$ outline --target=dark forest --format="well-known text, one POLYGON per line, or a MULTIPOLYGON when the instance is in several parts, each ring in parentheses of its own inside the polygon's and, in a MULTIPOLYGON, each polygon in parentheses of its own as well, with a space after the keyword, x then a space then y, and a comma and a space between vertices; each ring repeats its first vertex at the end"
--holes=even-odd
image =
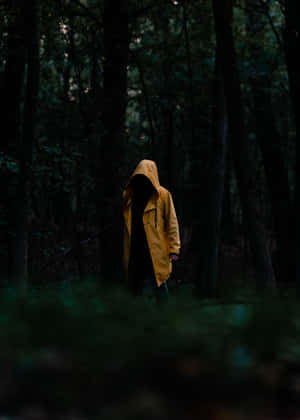
POLYGON ((299 224, 296 220, 300 123, 300 5, 298 0, 0 0, 0 108, 1 128, 0 161, 0 366, 4 373, 0 383, 0 418, 11 419, 185 419, 297 419, 300 415, 299 381, 300 377, 299 307, 300 285, 299 224), (124 224, 122 195, 135 168, 144 159, 156 162, 160 182, 172 195, 178 220, 181 243, 179 259, 172 262, 168 300, 160 305, 150 296, 133 297, 124 278, 122 262, 124 224))

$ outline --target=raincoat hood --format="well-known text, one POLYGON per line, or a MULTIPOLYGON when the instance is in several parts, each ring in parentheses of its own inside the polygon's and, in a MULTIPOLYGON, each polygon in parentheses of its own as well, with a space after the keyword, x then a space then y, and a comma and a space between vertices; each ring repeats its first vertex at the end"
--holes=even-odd
POLYGON ((126 186, 125 191, 125 203, 128 205, 130 201, 132 193, 132 190, 130 185, 133 178, 137 175, 143 175, 147 177, 150 181, 154 188, 157 194, 158 195, 159 195, 160 185, 157 166, 155 162, 151 160, 143 159, 145 160, 141 160, 132 174, 126 186))
POLYGON ((158 192, 160 186, 158 172, 156 163, 154 161, 145 159, 145 160, 140 161, 136 168, 131 176, 127 185, 129 185, 134 176, 139 175, 143 175, 147 177, 151 182, 156 191, 158 192))

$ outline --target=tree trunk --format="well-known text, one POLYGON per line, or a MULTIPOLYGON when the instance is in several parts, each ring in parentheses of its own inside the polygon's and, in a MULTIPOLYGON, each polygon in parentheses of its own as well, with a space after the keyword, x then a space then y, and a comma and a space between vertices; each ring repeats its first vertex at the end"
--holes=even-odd
POLYGON ((17 148, 20 142, 20 138, 21 110, 20 106, 24 81, 24 76, 26 57, 25 14, 25 7, 24 0, 16 2, 13 2, 8 11, 8 50, 4 72, 0 92, 0 108, 2 121, 2 131, 7 134, 1 138, 1 148, 3 152, 15 157, 17 148))
POLYGON ((27 8, 26 32, 27 40, 27 72, 25 96, 22 141, 19 154, 20 169, 18 187, 17 186, 15 231, 14 233, 15 243, 14 276, 16 282, 21 293, 25 293, 27 287, 28 267, 28 230, 29 202, 31 170, 32 157, 35 135, 40 73, 40 52, 39 48, 40 36, 40 9, 39 0, 28 0, 26 4, 27 8))
POLYGON ((294 244, 292 240, 292 227, 291 222, 292 208, 287 170, 283 161, 280 144, 281 142, 280 136, 274 122, 274 118, 272 114, 271 101, 269 88, 266 84, 267 80, 262 80, 251 81, 257 125, 257 135, 262 153, 268 186, 271 194, 271 200, 273 212, 277 249, 275 256, 274 267, 276 275, 277 281, 283 285, 295 279, 295 262, 293 258, 294 244))
MULTIPOLYGON (((264 59, 265 54, 263 42, 255 42, 252 48, 253 69, 250 80, 254 102, 255 115, 256 121, 256 132, 262 154, 268 187, 270 191, 277 247, 274 260, 274 268, 277 281, 283 285, 295 279, 295 261, 293 257, 294 245, 292 238, 292 227, 291 223, 292 207, 290 189, 287 170, 283 159, 282 150, 282 141, 279 134, 272 111, 270 76, 272 69, 268 69, 267 74, 260 65, 264 59)), ((262 36, 265 25, 263 21, 261 13, 258 13, 255 0, 247 0, 250 7, 253 6, 248 18, 248 31, 252 39, 258 36, 262 36)))
MULTIPOLYGON (((164 47, 164 52, 166 56, 163 57, 162 72, 162 89, 161 94, 162 104, 163 134, 165 140, 164 145, 164 156, 162 164, 162 167, 166 169, 166 179, 165 179, 168 189, 174 194, 176 189, 176 174, 175 176, 176 168, 175 138, 174 127, 174 100, 172 82, 172 65, 167 55, 170 34, 169 22, 169 18, 167 11, 162 16, 162 28, 164 47)), ((176 195, 174 195, 174 200, 176 206, 176 195)))
POLYGON ((285 0, 285 16, 286 24, 284 36, 285 42, 285 46, 286 60, 289 79, 290 90, 293 106, 296 129, 296 151, 295 184, 293 203, 294 208, 293 213, 293 217, 291 223, 295 228, 293 237, 294 245, 294 257, 296 261, 296 275, 297 293, 299 297, 300 295, 300 225, 298 221, 296 221, 296 216, 299 212, 299 200, 295 198, 299 196, 299 177, 300 165, 299 161, 300 133, 300 64, 298 58, 300 50, 300 20, 299 22, 300 5, 298 0, 285 0))
POLYGON ((225 167, 226 159, 227 145, 228 125, 224 91, 223 79, 219 61, 220 52, 217 48, 216 57, 215 84, 215 105, 213 109, 213 136, 214 142, 211 153, 210 181, 206 209, 207 210, 205 230, 202 235, 202 243, 203 241, 202 253, 199 259, 197 282, 198 289, 201 297, 215 297, 217 293, 217 282, 219 258, 220 233, 222 214, 224 190, 225 167))
POLYGON ((249 154, 249 150, 243 111, 241 88, 239 78, 237 67, 237 63, 232 30, 233 12, 233 7, 232 0, 225 0, 221 2, 213 0, 213 4, 215 23, 217 43, 220 50, 220 58, 224 81, 224 86, 228 115, 229 131, 233 157, 240 197, 247 224, 247 229, 250 241, 256 280, 256 286, 258 290, 264 289, 268 285, 275 286, 274 274, 271 259, 267 245, 265 231, 258 210, 259 206, 258 199, 255 192, 254 177, 254 170, 249 154))
POLYGON ((151 107, 151 103, 146 82, 144 69, 142 64, 138 55, 131 51, 131 53, 133 57, 139 73, 139 78, 144 98, 145 104, 145 110, 149 126, 151 142, 150 151, 153 159, 156 161, 156 150, 157 150, 155 130, 153 120, 151 107))
POLYGON ((104 99, 102 116, 103 132, 98 149, 97 161, 96 198, 99 226, 100 230, 108 226, 112 227, 101 237, 100 250, 101 278, 105 278, 105 282, 115 281, 116 277, 120 277, 122 256, 122 187, 124 187, 124 181, 122 177, 122 171, 124 166, 125 148, 125 115, 127 103, 127 72, 129 49, 128 4, 128 0, 118 0, 114 2, 106 0, 104 11, 104 58, 103 91, 104 99))
POLYGON ((185 39, 185 46, 187 62, 187 67, 189 82, 189 96, 190 104, 189 102, 190 109, 190 113, 189 111, 190 116, 191 130, 191 147, 193 151, 196 143, 195 124, 195 98, 194 83, 193 66, 191 52, 190 38, 188 28, 187 4, 187 0, 182 1, 183 13, 183 24, 185 39))
MULTIPOLYGON (((174 98, 172 74, 172 62, 169 55, 171 30, 170 27, 170 13, 168 1, 164 0, 161 13, 154 18, 154 28, 159 37, 161 45, 160 56, 161 67, 158 75, 159 83, 159 102, 157 118, 157 128, 156 132, 157 136, 154 151, 154 160, 157 159, 160 177, 160 180, 173 194, 176 189, 176 172, 177 162, 176 164, 174 121, 174 98)), ((176 195, 174 195, 175 204, 176 206, 176 195)))
MULTIPOLYGON (((4 152, 4 160, 8 162, 8 159, 17 159, 17 151, 20 146, 21 140, 21 113, 22 93, 24 82, 24 76, 26 60, 26 41, 25 26, 26 20, 25 5, 23 1, 19 1, 11 4, 8 10, 8 50, 0 93, 0 111, 2 127, 2 132, 6 134, 1 138, 1 151, 4 152)), ((16 199, 17 192, 16 187, 19 176, 4 165, 1 168, 0 186, 1 192, 1 201, 7 221, 6 237, 7 241, 8 257, 6 273, 10 282, 12 282, 14 273, 16 250, 15 243, 16 199)))
POLYGON ((225 170, 224 179, 224 194, 222 215, 221 228, 222 233, 222 237, 225 242, 233 243, 235 238, 235 229, 233 217, 232 201, 231 192, 231 182, 232 164, 230 154, 231 153, 227 152, 226 166, 225 170))

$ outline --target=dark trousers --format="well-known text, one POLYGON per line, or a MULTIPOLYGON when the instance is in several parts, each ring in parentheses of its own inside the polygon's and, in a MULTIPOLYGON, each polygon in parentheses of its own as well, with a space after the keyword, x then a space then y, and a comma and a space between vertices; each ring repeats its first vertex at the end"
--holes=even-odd
POLYGON ((132 256, 129 263, 129 281, 131 289, 134 295, 155 295, 156 299, 164 298, 168 298, 168 289, 166 281, 159 288, 156 282, 155 276, 151 259, 151 257, 135 258, 132 256))

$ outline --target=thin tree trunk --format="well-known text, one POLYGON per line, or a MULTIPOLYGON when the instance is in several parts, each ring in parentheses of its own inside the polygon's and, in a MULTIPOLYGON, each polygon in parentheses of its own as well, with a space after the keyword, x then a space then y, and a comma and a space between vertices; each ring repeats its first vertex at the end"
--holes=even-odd
POLYGON ((157 149, 155 133, 152 115, 151 108, 150 100, 146 83, 143 66, 142 65, 139 60, 139 59, 136 54, 135 57, 135 62, 137 66, 139 74, 140 81, 144 97, 147 117, 150 129, 151 143, 151 150, 152 156, 155 161, 157 160, 157 149))
POLYGON ((299 22, 300 5, 298 0, 285 0, 285 15, 286 25, 284 34, 286 59, 289 81, 291 97, 293 106, 296 129, 296 158, 295 175, 294 179, 295 183, 294 201, 293 206, 294 206, 293 215, 291 223, 295 228, 293 237, 294 245, 294 258, 296 262, 296 275, 297 293, 300 297, 300 226, 299 221, 296 220, 296 214, 299 214, 299 191, 300 165, 299 158, 300 154, 299 150, 300 144, 300 64, 298 58, 300 50, 300 20, 299 22))
POLYGON ((257 135, 262 153, 268 186, 271 194, 271 200, 273 212, 277 246, 276 259, 274 266, 277 280, 283 285, 295 279, 295 262, 293 258, 294 244, 292 240, 292 228, 291 224, 292 208, 287 170, 284 164, 280 146, 281 138, 274 124, 274 118, 272 114, 271 100, 265 80, 252 80, 251 84, 254 98, 255 110, 257 125, 257 135))
MULTIPOLYGON (((172 89, 172 65, 167 54, 169 43, 170 32, 169 21, 169 17, 166 11, 162 16, 162 22, 161 20, 162 27, 164 46, 164 51, 166 55, 163 59, 162 72, 162 98, 163 102, 162 109, 162 116, 163 120, 165 141, 163 165, 166 169, 166 180, 168 188, 172 193, 175 193, 176 186, 175 175, 176 161, 175 144, 174 121, 174 97, 172 89)), ((175 206, 177 201, 175 194, 174 196, 175 206)))
MULTIPOLYGON (((8 52, 2 82, 0 94, 0 113, 1 117, 2 131, 5 135, 1 139, 1 149, 4 153, 5 159, 12 158, 17 159, 17 151, 20 146, 21 138, 21 125, 22 117, 21 112, 22 94, 24 82, 24 76, 26 60, 26 48, 25 25, 26 20, 25 5, 23 1, 11 3, 7 16, 9 21, 8 28, 8 52)), ((18 176, 8 169, 3 165, 0 179, 1 199, 5 215, 8 223, 6 234, 8 254, 7 269, 3 271, 8 275, 8 280, 12 283, 14 274, 16 250, 15 243, 16 200, 17 193, 16 188, 17 180, 18 176)))
POLYGON ((39 0, 28 0, 26 3, 28 13, 27 22, 28 27, 26 32, 27 36, 28 53, 27 62, 27 73, 23 123, 23 129, 22 142, 19 155, 20 169, 16 203, 17 203, 16 209, 15 252, 14 276, 21 293, 25 293, 27 287, 28 267, 28 230, 29 202, 30 185, 32 157, 35 135, 36 121, 36 116, 38 99, 40 72, 39 44, 40 40, 40 10, 39 0))
POLYGON ((183 23, 185 39, 185 46, 187 58, 188 71, 189 79, 189 86, 190 110, 191 132, 191 138, 192 148, 195 143, 195 102, 194 81, 192 61, 191 53, 190 40, 188 28, 187 4, 187 0, 184 0, 182 4, 183 10, 183 23))
POLYGON ((7 134, 1 138, 1 151, 15 157, 17 148, 20 142, 21 108, 20 106, 24 81, 24 75, 26 59, 25 12, 25 6, 24 1, 20 1, 16 2, 12 2, 12 6, 8 9, 8 52, 0 92, 0 104, 2 132, 7 134))
POLYGON ((206 207, 207 211, 205 232, 203 232, 203 239, 204 245, 198 268, 197 284, 201 296, 210 297, 215 297, 217 293, 217 281, 219 262, 220 233, 222 214, 224 190, 225 168, 227 147, 228 125, 222 72, 219 63, 220 50, 217 50, 216 55, 215 86, 215 105, 213 111, 213 137, 214 141, 211 154, 210 185, 209 194, 206 207))
MULTIPOLYGON (((187 142, 185 141, 187 147, 186 152, 184 157, 186 161, 190 161, 191 165, 191 169, 190 172, 192 176, 190 177, 194 180, 199 178, 192 175, 198 174, 198 163, 196 158, 195 160, 195 151, 197 148, 196 127, 195 128, 196 116, 195 98, 194 81, 193 62, 192 58, 190 37, 188 25, 188 15, 187 10, 189 2, 187 0, 183 0, 182 4, 183 14, 183 27, 185 47, 186 56, 187 64, 188 82, 189 98, 189 109, 190 133, 190 137, 187 142)), ((195 213, 197 214, 197 218, 201 216, 201 208, 196 208, 195 213)), ((199 192, 196 186, 195 195, 198 195, 199 192)), ((194 221, 198 224, 198 220, 194 221)), ((201 207, 200 201, 198 203, 201 207)), ((194 239, 197 241, 197 238, 194 239)))
POLYGON ((114 281, 120 276, 122 256, 122 187, 124 183, 122 179, 125 154, 125 115, 127 103, 127 72, 129 49, 128 0, 118 0, 114 2, 106 0, 104 11, 104 59, 103 92, 104 97, 102 117, 103 133, 98 149, 97 160, 96 197, 99 227, 100 229, 107 225, 111 225, 112 229, 104 234, 101 239, 100 250, 101 278, 105 278, 105 282, 114 281))
MULTIPOLYGON (((265 51, 262 43, 256 42, 252 49, 253 69, 250 80, 254 102, 257 136, 262 154, 268 187, 270 191, 271 197, 272 210, 274 217, 274 224, 276 236, 277 250, 274 260, 274 268, 277 281, 283 285, 295 279, 295 262, 293 258, 294 244, 292 240, 292 228, 291 224, 292 208, 290 189, 287 170, 283 159, 282 150, 282 140, 275 124, 275 120, 272 111, 271 91, 270 76, 272 69, 269 70, 267 75, 260 67, 261 60, 263 59, 265 51)), ((263 36, 262 32, 265 26, 261 13, 257 12, 256 4, 255 0, 247 0, 251 12, 248 17, 248 31, 252 39, 258 36, 263 36)))
POLYGON ((256 286, 259 291, 267 286, 275 286, 275 281, 274 274, 269 251, 267 245, 265 231, 260 215, 258 211, 259 205, 255 190, 254 179, 254 168, 249 156, 249 150, 244 119, 241 89, 237 67, 237 63, 232 30, 233 12, 233 7, 232 0, 225 0, 221 2, 217 0, 213 0, 213 6, 215 22, 217 42, 220 49, 220 57, 224 81, 224 85, 228 114, 229 130, 233 157, 239 191, 244 214, 247 222, 247 230, 250 241, 256 280, 256 286))
MULTIPOLYGON (((155 149, 155 154, 159 168, 160 175, 160 179, 173 194, 176 186, 176 178, 175 174, 176 170, 175 137, 174 128, 174 97, 172 75, 172 63, 169 54, 169 40, 171 35, 170 28, 170 24, 169 5, 167 0, 164 0, 161 12, 154 20, 154 25, 155 31, 159 34, 161 41, 161 70, 158 76, 160 80, 158 114, 152 114, 158 122, 157 127, 157 146, 155 149)), ((175 201, 176 206, 176 196, 174 196, 175 201)))
POLYGON ((235 237, 234 227, 233 212, 232 205, 231 188, 230 190, 231 184, 231 180, 232 164, 229 151, 227 153, 226 166, 225 170, 224 179, 224 194, 222 216, 221 226, 223 241, 232 243, 235 237))

